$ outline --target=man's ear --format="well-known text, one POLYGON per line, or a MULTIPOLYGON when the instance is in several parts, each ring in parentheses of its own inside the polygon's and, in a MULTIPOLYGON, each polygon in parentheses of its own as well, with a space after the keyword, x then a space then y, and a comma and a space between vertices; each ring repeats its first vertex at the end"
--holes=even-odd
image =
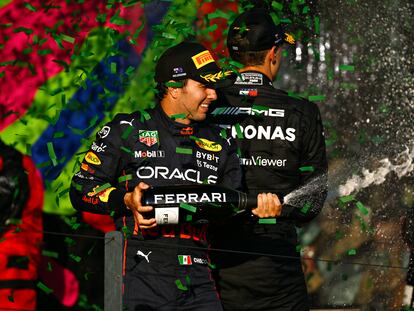
POLYGON ((279 59, 278 54, 281 53, 282 49, 281 47, 273 46, 269 52, 270 56, 270 61, 271 59, 272 64, 276 64, 276 63, 278 60, 279 59))

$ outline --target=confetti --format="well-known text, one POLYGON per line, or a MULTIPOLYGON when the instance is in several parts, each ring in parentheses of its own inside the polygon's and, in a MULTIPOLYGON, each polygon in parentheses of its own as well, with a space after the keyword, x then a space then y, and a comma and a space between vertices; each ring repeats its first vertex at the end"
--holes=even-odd
POLYGON ((344 71, 353 71, 355 70, 355 66, 353 65, 340 65, 339 68, 339 70, 344 71))
POLYGON ((314 167, 312 166, 303 166, 305 167, 301 167, 298 169, 302 172, 312 172, 314 171, 314 167))
POLYGON ((167 82, 164 84, 168 87, 177 88, 182 88, 184 86, 183 82, 167 82))
POLYGON ((178 289, 182 290, 183 291, 187 291, 188 289, 187 287, 182 284, 181 280, 177 279, 175 282, 176 285, 178 289))
POLYGON ((94 193, 97 194, 105 190, 105 189, 109 189, 108 188, 113 186, 109 183, 105 183, 105 184, 99 187, 94 190, 94 193))
POLYGON ((195 213, 197 210, 197 208, 189 204, 184 203, 180 203, 180 208, 182 208, 190 212, 195 213))
POLYGON ((280 2, 273 1, 272 4, 272 8, 279 11, 283 10, 283 4, 279 3, 280 2))
POLYGON ((193 152, 194 151, 190 148, 186 148, 176 147, 176 153, 179 154, 187 154, 191 155, 193 152))
POLYGON ((48 287, 43 283, 39 281, 37 284, 37 287, 43 291, 47 294, 49 294, 53 292, 53 290, 48 287))
POLYGON ((186 118, 186 114, 182 113, 183 114, 174 114, 169 117, 174 120, 178 119, 182 119, 186 118))
POLYGON ((238 123, 234 125, 235 131, 236 129, 236 135, 237 133, 236 137, 239 139, 243 139, 244 137, 243 133, 242 132, 241 127, 239 123, 238 123))
POLYGON ((357 201, 356 204, 357 208, 361 211, 362 214, 367 215, 369 214, 369 212, 367 208, 359 201, 357 201))
POLYGON ((310 204, 312 203, 306 202, 302 208, 301 211, 301 213, 305 214, 308 213, 308 212, 312 205, 310 204))
POLYGON ((56 155, 54 150, 53 143, 51 142, 47 142, 47 147, 50 160, 51 159, 53 166, 56 166, 58 164, 56 155))
POLYGON ((263 218, 259 219, 259 224, 276 224, 277 220, 276 218, 263 218))
POLYGON ((327 98, 326 97, 325 95, 312 95, 314 96, 310 96, 309 95, 308 100, 312 102, 319 101, 323 101, 327 98))
POLYGON ((347 195, 349 196, 344 196, 340 198, 339 199, 340 202, 343 203, 347 203, 352 201, 356 199, 355 198, 354 195, 347 195))
POLYGON ((73 254, 69 254, 69 257, 75 261, 79 263, 81 261, 81 257, 77 256, 73 254))
POLYGON ((118 178, 118 181, 119 183, 122 182, 129 180, 131 180, 133 178, 132 174, 127 174, 129 175, 125 175, 118 178))
POLYGON ((356 255, 356 250, 354 249, 349 249, 347 253, 349 254, 347 255, 356 255))
POLYGON ((44 250, 43 249, 42 254, 43 256, 47 257, 58 258, 58 253, 56 252, 44 250))

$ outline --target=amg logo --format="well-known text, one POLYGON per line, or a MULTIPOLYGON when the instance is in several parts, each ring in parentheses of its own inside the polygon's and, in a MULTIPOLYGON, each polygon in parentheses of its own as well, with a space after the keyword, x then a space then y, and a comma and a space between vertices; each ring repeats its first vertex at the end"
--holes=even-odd
POLYGON ((263 106, 256 106, 252 107, 220 107, 215 109, 212 113, 214 115, 254 115, 259 116, 261 115, 271 117, 284 117, 285 113, 286 112, 282 109, 278 109, 270 108, 263 106))
MULTIPOLYGON (((293 142, 296 138, 295 134, 296 129, 292 128, 288 128, 284 131, 281 126, 277 126, 274 128, 270 126, 260 126, 256 127, 252 125, 245 126, 247 127, 237 126, 243 134, 244 139, 255 139, 276 140, 274 139, 287 140, 293 142)), ((237 137, 237 130, 236 126, 232 126, 231 133, 232 131, 232 137, 235 138, 237 137)))
POLYGON ((171 180, 175 179, 193 182, 201 184, 205 183, 209 184, 213 184, 217 183, 217 175, 208 175, 206 178, 202 179, 200 171, 192 169, 183 170, 176 168, 171 171, 168 167, 158 166, 153 167, 149 166, 142 166, 137 171, 137 177, 141 179, 156 179, 161 178, 171 180))
POLYGON ((204 193, 200 194, 196 193, 187 193, 165 194, 154 194, 154 200, 156 204, 160 204, 191 203, 199 203, 222 202, 226 202, 226 193, 221 193, 214 192, 210 193, 204 193))

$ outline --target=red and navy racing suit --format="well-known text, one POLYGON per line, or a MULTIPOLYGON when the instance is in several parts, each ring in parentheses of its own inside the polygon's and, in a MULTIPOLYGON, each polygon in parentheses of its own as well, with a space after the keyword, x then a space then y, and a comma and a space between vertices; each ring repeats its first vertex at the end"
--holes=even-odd
POLYGON ((94 142, 85 156, 80 169, 73 178, 70 194, 73 207, 90 212, 112 214, 118 230, 131 233, 130 239, 126 240, 124 274, 124 303, 128 310, 175 310, 188 308, 192 310, 221 310, 221 305, 218 298, 208 265, 207 250, 207 224, 195 224, 163 225, 147 230, 139 230, 130 211, 126 209, 123 198, 127 191, 131 191, 141 181, 153 186, 183 185, 190 184, 216 184, 232 188, 241 188, 241 171, 235 145, 229 145, 228 141, 220 136, 220 128, 202 122, 186 125, 178 123, 166 115, 158 104, 154 109, 128 114, 119 114, 99 131, 94 142), (94 190, 106 184, 106 189, 96 194, 94 190))
POLYGON ((262 192, 276 193, 281 200, 292 191, 312 181, 312 186, 301 191, 295 198, 295 206, 284 203, 281 215, 274 224, 263 224, 256 218, 250 216, 227 224, 221 231, 212 247, 252 253, 256 255, 217 253, 213 254, 218 269, 217 282, 225 310, 298 310, 303 311, 308 309, 306 288, 298 252, 296 251, 297 237, 295 226, 309 221, 318 215, 326 198, 327 188, 326 176, 327 164, 323 129, 319 109, 315 104, 303 99, 289 96, 287 93, 274 88, 271 81, 262 73, 250 71, 242 73, 234 84, 218 92, 218 101, 209 109, 210 118, 214 123, 230 128, 228 135, 235 138, 240 154, 240 159, 244 176, 243 182, 244 191, 253 197, 262 192), (259 253, 271 255, 257 255, 259 253))

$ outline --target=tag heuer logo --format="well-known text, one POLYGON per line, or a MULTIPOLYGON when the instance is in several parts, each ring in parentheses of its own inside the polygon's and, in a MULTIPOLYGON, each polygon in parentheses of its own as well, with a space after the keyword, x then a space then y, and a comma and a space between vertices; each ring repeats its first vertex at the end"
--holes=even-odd
POLYGON ((155 144, 158 143, 158 131, 140 130, 139 131, 139 142, 140 142, 150 147, 155 144))

